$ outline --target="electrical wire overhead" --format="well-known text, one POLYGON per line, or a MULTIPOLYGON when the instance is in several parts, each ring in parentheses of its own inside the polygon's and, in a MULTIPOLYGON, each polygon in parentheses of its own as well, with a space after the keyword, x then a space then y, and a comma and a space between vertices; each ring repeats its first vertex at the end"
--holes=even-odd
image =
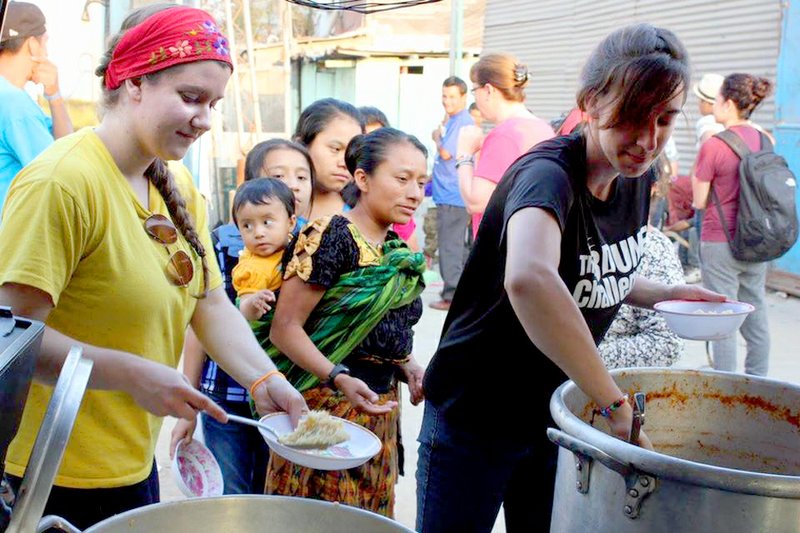
POLYGON ((367 14, 404 8, 425 4, 436 3, 443 0, 338 0, 319 1, 309 0, 286 0, 287 2, 302 6, 331 11, 337 10, 350 11, 367 14))

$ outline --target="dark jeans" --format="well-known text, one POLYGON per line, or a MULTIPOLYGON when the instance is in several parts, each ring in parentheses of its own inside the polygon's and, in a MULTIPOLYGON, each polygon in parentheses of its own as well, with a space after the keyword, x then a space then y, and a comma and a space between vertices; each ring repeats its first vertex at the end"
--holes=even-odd
POLYGON ((549 531, 551 515, 558 448, 547 440, 545 434, 534 444, 509 441, 490 433, 503 429, 476 420, 476 426, 483 434, 465 431, 445 421, 440 411, 426 402, 421 432, 417 470, 417 511, 416 530, 423 533, 473 533, 491 532, 502 503, 504 507, 507 532, 549 531))
MULTIPOLYGON (((222 424, 203 413, 201 417, 205 442, 219 463, 224 479, 224 494, 264 494, 266 472, 270 449, 256 428, 236 423, 222 424)), ((241 416, 251 418, 250 408, 248 402, 231 402, 213 398, 227 412, 241 416)))
MULTIPOLYGON (((129 510, 159 502, 160 498, 158 474, 155 460, 150 475, 144 480, 133 485, 115 488, 85 489, 78 489, 53 486, 44 511, 44 515, 57 515, 67 520, 80 529, 85 529, 112 516, 129 510)), ((22 479, 7 474, 8 479, 14 491, 18 494, 22 479)))
POLYGON ((680 236, 687 240, 689 244, 689 249, 683 246, 679 246, 679 258, 682 266, 687 267, 700 268, 699 250, 700 244, 696 226, 693 226, 683 231, 679 232, 680 236))

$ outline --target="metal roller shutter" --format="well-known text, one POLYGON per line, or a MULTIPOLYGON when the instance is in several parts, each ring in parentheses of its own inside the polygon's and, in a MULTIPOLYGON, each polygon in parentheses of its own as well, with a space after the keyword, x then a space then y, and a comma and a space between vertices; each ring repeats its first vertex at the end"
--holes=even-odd
MULTIPOLYGON (((669 28, 679 36, 689 51, 693 72, 693 83, 705 72, 716 72, 724 75, 735 72, 745 72, 766 77, 775 81, 780 38, 781 16, 781 2, 777 0, 674 0, 667 2, 660 0, 536 0, 488 0, 485 15, 484 52, 510 52, 528 66, 532 77, 527 92, 527 103, 534 113, 548 120, 558 116, 573 106, 578 76, 583 63, 595 45, 610 32, 624 25, 636 22, 647 22, 669 28)), ((699 116, 696 95, 690 94, 685 107, 686 119, 679 120, 675 136, 681 156, 681 173, 688 173, 696 155, 694 125, 699 116)), ((769 97, 753 116, 754 120, 771 131, 775 123, 774 98, 769 97)))

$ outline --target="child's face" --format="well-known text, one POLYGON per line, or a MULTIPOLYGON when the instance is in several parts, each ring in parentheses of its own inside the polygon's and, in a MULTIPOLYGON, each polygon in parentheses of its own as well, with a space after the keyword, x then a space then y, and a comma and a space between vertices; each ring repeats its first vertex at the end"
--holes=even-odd
POLYGON ((481 126, 483 119, 482 115, 478 109, 471 109, 469 112, 476 126, 481 126))
POLYGON ((275 149, 267 153, 263 163, 261 175, 267 177, 273 177, 282 181, 292 190, 295 200, 295 213, 301 216, 307 217, 309 213, 312 194, 311 171, 308 161, 301 153, 291 149, 275 149))
POLYGON ((265 198, 263 204, 255 204, 248 202, 242 205, 236 214, 237 224, 245 246, 250 252, 257 256, 266 257, 285 248, 290 237, 296 221, 294 216, 290 217, 284 204, 278 198, 265 198))

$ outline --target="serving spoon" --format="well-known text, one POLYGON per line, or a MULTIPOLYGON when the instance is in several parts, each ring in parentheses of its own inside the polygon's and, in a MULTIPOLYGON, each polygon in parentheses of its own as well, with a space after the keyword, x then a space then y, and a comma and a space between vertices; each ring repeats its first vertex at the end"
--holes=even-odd
MULTIPOLYGON (((231 421, 259 428, 264 430, 271 434, 281 445, 297 449, 325 449, 329 446, 303 445, 296 445, 286 444, 281 441, 282 434, 280 435, 271 427, 263 423, 263 422, 240 416, 232 414, 228 414, 229 421, 231 421)), ((290 434, 288 433, 282 436, 290 434)))

